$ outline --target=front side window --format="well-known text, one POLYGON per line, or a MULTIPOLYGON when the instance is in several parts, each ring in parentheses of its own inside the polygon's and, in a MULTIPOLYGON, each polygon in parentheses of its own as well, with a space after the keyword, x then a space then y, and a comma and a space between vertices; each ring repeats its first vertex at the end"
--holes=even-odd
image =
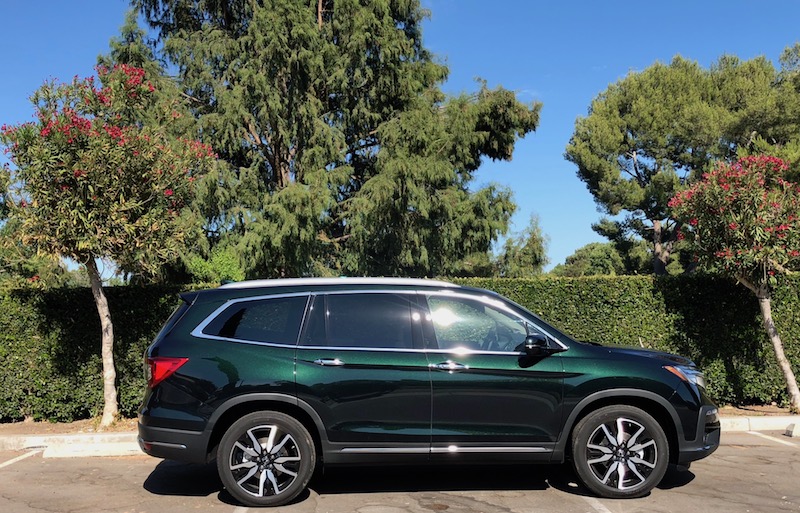
POLYGON ((234 303, 218 315, 202 330, 203 334, 231 339, 292 345, 296 344, 299 330, 308 298, 307 296, 293 296, 295 297, 273 298, 242 301, 234 303))
POLYGON ((431 295, 427 297, 429 309, 430 324, 437 344, 429 342, 429 346, 438 345, 439 349, 453 350, 518 352, 523 350, 526 337, 532 328, 523 319, 501 309, 472 298, 431 295))
POLYGON ((305 334, 301 343, 307 345, 349 348, 410 349, 414 348, 413 335, 412 315, 416 308, 413 295, 382 293, 347 293, 345 294, 330 294, 316 297, 310 313, 305 334))

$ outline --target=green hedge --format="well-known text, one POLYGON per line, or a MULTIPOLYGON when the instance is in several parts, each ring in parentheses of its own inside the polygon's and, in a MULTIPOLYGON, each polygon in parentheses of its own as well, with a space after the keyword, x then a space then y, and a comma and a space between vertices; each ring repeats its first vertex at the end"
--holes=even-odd
MULTIPOLYGON (((95 416, 102 411, 102 387, 100 351, 100 322, 90 289, 72 289, 7 291, 0 296, 0 370, 0 420, 18 420, 28 417, 38 420, 67 421, 95 416)), ((115 330, 115 356, 119 388, 120 411, 124 416, 133 417, 140 404, 145 385, 143 375, 143 352, 180 300, 178 287, 108 287, 107 294, 115 330)))
MULTIPOLYGON (((761 323, 757 302, 747 290, 728 281, 712 277, 694 276, 662 278, 642 277, 545 278, 528 280, 494 279, 457 279, 458 283, 495 290, 525 306, 578 339, 667 350, 690 356, 705 370, 710 380, 710 392, 721 403, 786 402, 783 381, 761 323)), ((0 421, 28 418, 65 421, 98 415, 102 406, 99 320, 89 289, 61 289, 48 291, 22 290, 0 292, 0 421)), ((177 287, 112 287, 107 290, 115 329, 115 349, 122 415, 135 416, 144 388, 142 354, 179 300, 177 287)), ((774 315, 796 373, 800 374, 800 317, 798 313, 800 280, 794 280, 778 289, 773 305, 774 315)))

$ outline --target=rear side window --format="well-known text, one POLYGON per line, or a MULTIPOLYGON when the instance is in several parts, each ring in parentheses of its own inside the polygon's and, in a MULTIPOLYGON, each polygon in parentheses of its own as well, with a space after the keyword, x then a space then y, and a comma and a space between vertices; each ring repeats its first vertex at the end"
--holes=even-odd
POLYGON ((309 316, 308 326, 302 343, 305 345, 341 347, 400 349, 413 349, 412 311, 416 308, 413 295, 403 294, 375 293, 352 293, 350 294, 331 294, 324 297, 317 297, 309 316))
POLYGON ((296 343, 308 296, 297 296, 292 297, 262 299, 237 302, 228 307, 217 316, 202 330, 203 334, 231 339, 292 345, 296 343))

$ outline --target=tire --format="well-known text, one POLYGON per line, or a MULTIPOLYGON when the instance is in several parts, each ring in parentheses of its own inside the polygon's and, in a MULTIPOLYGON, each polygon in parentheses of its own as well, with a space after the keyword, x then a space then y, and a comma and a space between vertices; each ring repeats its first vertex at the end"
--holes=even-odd
POLYGON ((664 431, 653 417, 641 409, 626 405, 615 405, 601 408, 587 415, 575 427, 572 438, 572 452, 574 468, 580 480, 589 490, 604 498, 636 498, 648 494, 663 478, 669 462, 669 445, 664 431))
POLYGON ((233 497, 248 506, 279 506, 288 503, 305 489, 313 473, 316 461, 315 447, 308 430, 297 420, 281 412, 263 411, 249 414, 234 422, 223 435, 217 451, 217 470, 224 486, 233 497))

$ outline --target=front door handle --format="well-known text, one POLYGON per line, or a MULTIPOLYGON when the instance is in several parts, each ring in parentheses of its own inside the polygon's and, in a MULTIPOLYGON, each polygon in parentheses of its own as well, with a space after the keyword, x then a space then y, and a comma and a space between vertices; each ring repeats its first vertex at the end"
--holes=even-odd
POLYGON ((469 369, 469 366, 467 365, 452 361, 453 360, 448 360, 448 361, 436 364, 430 364, 429 367, 437 370, 446 371, 450 373, 458 372, 469 369))
POLYGON ((313 361, 313 363, 322 366, 343 366, 344 362, 338 358, 332 358, 334 359, 326 358, 320 358, 322 359, 317 359, 313 361))

